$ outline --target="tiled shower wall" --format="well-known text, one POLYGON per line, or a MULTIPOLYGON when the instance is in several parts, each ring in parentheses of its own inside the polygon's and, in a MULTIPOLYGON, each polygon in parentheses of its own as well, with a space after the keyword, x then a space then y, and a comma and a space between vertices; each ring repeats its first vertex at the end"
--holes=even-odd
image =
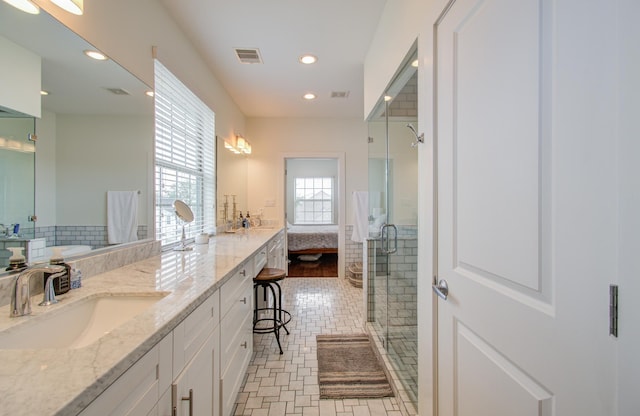
MULTIPOLYGON (((35 238, 45 238, 47 242, 46 246, 61 245, 88 245, 95 249, 109 246, 106 226, 50 226, 46 227, 35 227, 35 238)), ((138 240, 142 240, 148 238, 148 227, 145 225, 140 225, 137 232, 138 240)))
POLYGON ((387 255, 382 253, 379 240, 370 240, 368 246, 368 320, 374 320, 376 315, 388 316, 390 326, 417 326, 417 237, 406 234, 402 236, 399 232, 397 252, 391 255, 388 265, 389 272, 388 285, 386 280, 387 268, 387 255), (377 256, 378 262, 374 263, 377 256))

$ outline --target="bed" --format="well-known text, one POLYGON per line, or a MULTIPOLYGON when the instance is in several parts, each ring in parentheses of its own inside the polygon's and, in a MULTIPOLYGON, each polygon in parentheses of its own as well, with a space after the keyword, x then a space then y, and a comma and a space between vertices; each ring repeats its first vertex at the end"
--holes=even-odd
POLYGON ((338 225, 288 225, 287 230, 288 250, 289 254, 304 254, 327 253, 338 253, 338 225))

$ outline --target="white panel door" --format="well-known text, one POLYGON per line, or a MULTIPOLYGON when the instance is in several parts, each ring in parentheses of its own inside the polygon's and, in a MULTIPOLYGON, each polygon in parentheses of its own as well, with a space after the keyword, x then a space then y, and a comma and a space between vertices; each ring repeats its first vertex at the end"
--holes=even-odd
POLYGON ((615 151, 602 145, 611 112, 606 105, 616 99, 610 88, 615 77, 615 63, 609 63, 602 32, 593 32, 598 23, 606 25, 614 8, 604 1, 499 0, 453 0, 436 23, 437 195, 437 278, 448 282, 449 298, 438 300, 438 416, 529 416, 538 415, 595 416, 614 415, 615 363, 615 340, 608 335, 608 288, 615 264, 616 225, 615 196, 615 151))

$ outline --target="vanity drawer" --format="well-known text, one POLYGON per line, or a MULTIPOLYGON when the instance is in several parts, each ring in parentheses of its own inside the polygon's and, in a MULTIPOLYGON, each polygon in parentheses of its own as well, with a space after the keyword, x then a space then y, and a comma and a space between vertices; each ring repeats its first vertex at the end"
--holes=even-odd
POLYGON ((224 367, 230 362, 238 349, 251 351, 252 345, 253 324, 252 293, 253 290, 252 285, 248 285, 245 289, 242 295, 243 299, 247 298, 247 302, 237 301, 225 318, 221 321, 221 343, 220 347, 221 353, 221 362, 224 367))
POLYGON ((268 254, 268 250, 267 246, 263 246, 254 257, 254 275, 257 275, 267 264, 268 254))
MULTIPOLYGON (((224 317, 236 303, 242 301, 245 296, 245 288, 248 286, 252 287, 253 271, 253 262, 249 260, 224 284, 220 290, 221 301, 220 310, 221 317, 224 317)), ((250 297, 246 298, 246 302, 250 305, 250 297)))
POLYGON ((200 305, 185 319, 174 329, 173 346, 174 351, 173 374, 178 375, 184 367, 193 357, 200 348, 211 332, 220 323, 219 295, 219 291, 217 291, 200 305))

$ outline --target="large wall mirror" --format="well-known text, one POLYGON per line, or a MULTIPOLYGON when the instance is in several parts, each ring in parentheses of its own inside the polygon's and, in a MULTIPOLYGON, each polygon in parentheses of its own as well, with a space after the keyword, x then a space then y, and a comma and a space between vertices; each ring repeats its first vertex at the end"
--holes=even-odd
MULTIPOLYGON (((4 161, 0 173, 3 186, 0 204, 0 223, 8 227, 0 230, 0 234, 11 234, 14 224, 21 224, 18 233, 21 238, 46 238, 47 245, 87 245, 95 249, 108 246, 107 230, 107 191, 135 191, 138 195, 138 239, 153 238, 153 142, 154 134, 153 99, 145 94, 150 88, 110 59, 103 61, 91 60, 82 52, 94 48, 43 10, 37 16, 24 13, 0 1, 0 38, 41 57, 41 89, 50 93, 41 97, 41 115, 30 120, 32 133, 36 133, 35 153, 22 152, 2 155, 14 164, 9 175, 4 161), (31 215, 37 215, 37 222, 28 222, 31 215), (23 194, 33 198, 17 198, 23 194)), ((6 117, 0 117, 0 135, 11 135, 5 121, 16 119, 9 106, 13 99, 0 92, 0 107, 6 117)), ((11 56, 3 56, 3 66, 12 66, 11 56)))

